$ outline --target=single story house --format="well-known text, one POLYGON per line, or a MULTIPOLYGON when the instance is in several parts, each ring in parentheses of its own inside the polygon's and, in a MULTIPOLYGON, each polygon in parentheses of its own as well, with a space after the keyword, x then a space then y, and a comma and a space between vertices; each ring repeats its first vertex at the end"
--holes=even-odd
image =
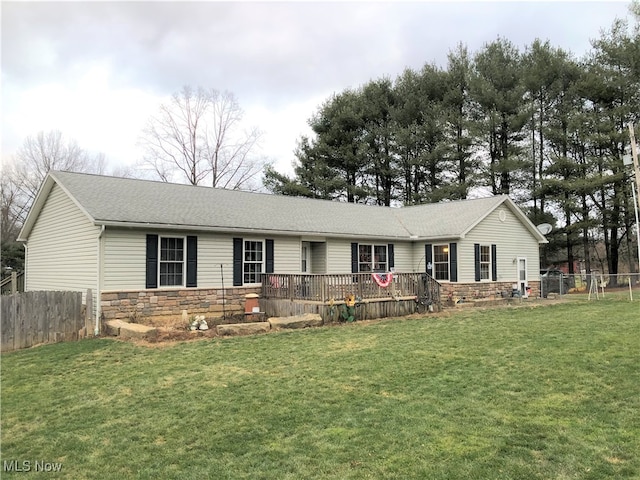
MULTIPOLYGON (((57 171, 47 174, 18 238, 25 246, 26 290, 93 290, 97 331, 101 320, 134 316, 156 319, 180 317, 183 312, 213 316, 242 311, 246 294, 282 291, 294 274, 297 284, 331 276, 358 280, 355 276, 389 272, 400 283, 404 274, 426 273, 438 282, 444 297, 482 297, 514 289, 539 294, 539 245, 547 241, 507 195, 398 208, 372 206, 96 175, 57 171)), ((340 298, 321 296, 317 290, 315 299, 332 303, 340 298)), ((287 296, 294 301, 302 290, 289 289, 287 296)))

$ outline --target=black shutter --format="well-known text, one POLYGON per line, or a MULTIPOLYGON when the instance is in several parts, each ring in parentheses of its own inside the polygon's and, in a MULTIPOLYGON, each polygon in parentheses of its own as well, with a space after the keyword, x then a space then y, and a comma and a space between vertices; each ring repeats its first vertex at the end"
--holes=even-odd
POLYGON ((457 275, 457 243, 449 243, 449 255, 450 277, 450 282, 458 282, 457 275))
POLYGON ((197 236, 187 236, 187 251, 186 280, 186 287, 197 287, 197 236))
POLYGON ((492 273, 492 281, 497 281, 497 245, 492 243, 491 247, 491 251, 492 273))
POLYGON ((146 237, 146 288, 158 288, 158 235, 148 234, 146 237))
POLYGON ((389 245, 388 243, 388 263, 389 271, 395 267, 394 258, 394 244, 390 243, 389 245))
POLYGON ((433 276, 433 263, 432 265, 433 255, 432 244, 425 244, 425 270, 429 275, 433 276))
POLYGON ((359 268, 358 253, 358 243, 351 243, 351 267, 352 273, 358 273, 359 268))
POLYGON ((480 281, 481 279, 480 264, 480 244, 474 244, 474 254, 475 276, 475 281, 480 281))
POLYGON ((243 286, 243 238, 233 238, 233 286, 243 286))
POLYGON ((265 243, 266 243, 266 258, 265 273, 274 273, 274 240, 268 238, 265 243))

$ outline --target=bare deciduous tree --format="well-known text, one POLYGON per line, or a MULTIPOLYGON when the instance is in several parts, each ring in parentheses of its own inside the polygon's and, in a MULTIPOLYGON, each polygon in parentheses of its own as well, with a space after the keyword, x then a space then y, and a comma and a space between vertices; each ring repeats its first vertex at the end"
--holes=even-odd
POLYGON ((143 131, 140 142, 147 152, 141 164, 163 181, 185 181, 193 185, 210 185, 214 187, 235 189, 252 187, 251 182, 266 164, 265 160, 255 155, 262 134, 256 127, 245 131, 242 126, 243 112, 232 93, 186 86, 173 95, 168 103, 161 106, 157 115, 151 118, 143 131))
POLYGON ((22 200, 21 192, 14 180, 15 176, 15 168, 13 164, 5 161, 3 166, 2 173, 0 180, 0 217, 1 245, 14 241, 20 229, 21 221, 26 214, 27 205, 22 200))
POLYGON ((26 196, 25 200, 28 205, 32 202, 47 173, 52 170, 70 171, 103 174, 106 168, 106 162, 104 154, 91 155, 77 145, 75 140, 65 140, 61 132, 55 130, 47 132, 40 132, 34 136, 27 137, 16 155, 16 160, 13 170, 13 179, 22 195, 26 196))
POLYGON ((73 140, 66 141, 58 130, 48 132, 40 132, 34 136, 27 137, 15 156, 9 159, 4 158, 2 167, 0 201, 0 223, 2 250, 2 267, 12 263, 17 264, 15 256, 17 235, 47 173, 52 170, 60 170, 102 174, 107 166, 104 154, 91 155, 84 150, 73 140))

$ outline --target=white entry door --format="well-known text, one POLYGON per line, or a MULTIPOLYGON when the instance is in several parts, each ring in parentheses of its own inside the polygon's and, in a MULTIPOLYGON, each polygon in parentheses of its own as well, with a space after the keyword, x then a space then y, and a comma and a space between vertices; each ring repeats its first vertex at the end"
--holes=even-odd
POLYGON ((518 277, 518 288, 522 297, 525 297, 527 293, 528 282, 527 275, 527 257, 518 257, 517 259, 518 273, 517 271, 518 277))
POLYGON ((311 257, 310 253, 311 247, 309 242, 302 242, 301 253, 301 273, 309 273, 311 269, 310 261, 311 257))

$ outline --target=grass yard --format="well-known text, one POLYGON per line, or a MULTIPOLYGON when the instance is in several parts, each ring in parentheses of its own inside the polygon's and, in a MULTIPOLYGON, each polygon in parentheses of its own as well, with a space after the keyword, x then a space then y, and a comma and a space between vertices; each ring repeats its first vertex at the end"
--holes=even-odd
POLYGON ((640 479, 640 311, 638 303, 604 301, 568 302, 533 308, 468 309, 448 315, 391 320, 245 337, 211 339, 151 347, 107 339, 49 345, 3 355, 1 384, 2 478, 297 479, 640 479), (44 464, 61 463, 61 471, 40 474, 44 464), (25 465, 30 472, 14 472, 25 465))

